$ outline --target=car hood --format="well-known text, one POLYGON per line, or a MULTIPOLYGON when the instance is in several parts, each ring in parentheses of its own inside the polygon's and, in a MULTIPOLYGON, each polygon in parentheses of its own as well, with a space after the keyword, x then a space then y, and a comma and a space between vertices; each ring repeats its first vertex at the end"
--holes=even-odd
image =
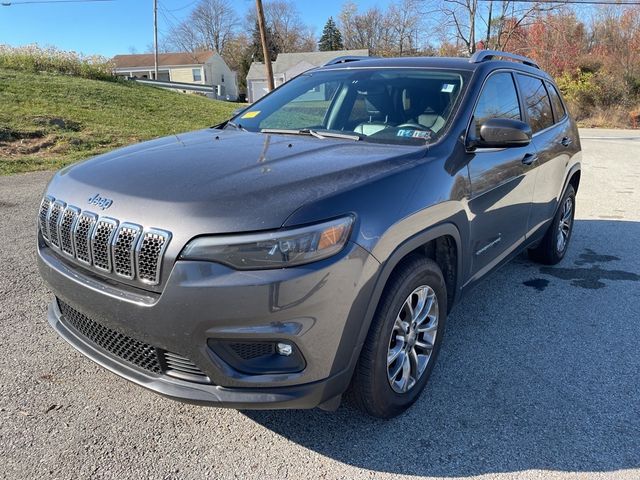
POLYGON ((63 169, 52 179, 47 193, 83 210, 150 227, 166 229, 186 238, 199 234, 241 232, 278 228, 297 208, 315 199, 327 196, 410 164, 414 159, 425 156, 425 148, 386 145, 288 135, 272 135, 233 130, 208 129, 164 138, 119 149, 63 169), (88 202, 95 194, 113 201, 105 210, 88 202))

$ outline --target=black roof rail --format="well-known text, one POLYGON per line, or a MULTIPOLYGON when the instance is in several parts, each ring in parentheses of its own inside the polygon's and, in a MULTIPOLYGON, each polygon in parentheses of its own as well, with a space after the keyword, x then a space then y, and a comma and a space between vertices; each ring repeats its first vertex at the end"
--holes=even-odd
POLYGON ((337 65, 337 64, 353 62, 367 59, 374 58, 375 57, 365 56, 339 56, 323 64, 323 66, 337 65))
POLYGON ((475 52, 472 56, 469 61, 471 63, 480 63, 484 61, 495 59, 497 57, 501 58, 505 58, 513 60, 518 61, 524 64, 535 68, 540 69, 539 65, 532 60, 526 57, 519 55, 507 52, 491 50, 480 50, 475 52))

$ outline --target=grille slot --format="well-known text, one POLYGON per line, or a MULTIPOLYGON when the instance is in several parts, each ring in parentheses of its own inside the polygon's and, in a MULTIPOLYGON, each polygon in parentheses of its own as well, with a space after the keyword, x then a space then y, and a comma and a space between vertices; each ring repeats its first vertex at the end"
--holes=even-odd
POLYGON ((38 223, 42 236, 48 245, 57 248, 67 255, 86 265, 101 271, 149 285, 160 284, 162 262, 168 244, 171 238, 171 233, 163 230, 155 229, 146 229, 139 225, 125 222, 120 224, 118 220, 107 217, 101 217, 88 211, 83 211, 60 200, 47 195, 42 199, 38 214, 38 223))
POLYGON ((129 279, 133 279, 135 274, 134 265, 134 250, 141 231, 141 227, 137 225, 123 223, 119 228, 113 242, 113 265, 115 273, 121 276, 129 279))
POLYGON ((230 343, 229 346, 235 353, 237 355, 244 360, 248 360, 268 355, 271 355, 275 353, 274 343, 250 342, 245 343, 230 343))
POLYGON ((61 300, 56 299, 62 315, 62 322, 70 326, 86 340, 96 345, 114 356, 142 369, 158 375, 164 373, 184 380, 202 383, 211 383, 208 377, 189 359, 180 355, 170 352, 161 350, 156 347, 115 331, 91 319, 61 300))
POLYGON ((76 223, 74 234, 74 245, 76 258, 83 263, 90 264, 92 263, 90 241, 97 218, 94 214, 87 212, 83 212, 79 217, 76 223))
POLYGON ((190 360, 187 358, 177 354, 169 352, 163 352, 166 370, 167 374, 177 376, 184 378, 190 378, 178 374, 185 374, 188 376, 193 376, 194 381, 209 382, 209 378, 190 360))
POLYGON ((41 203, 39 214, 39 221, 40 229, 42 234, 45 239, 49 240, 49 236, 48 219, 49 211, 54 200, 51 196, 45 196, 41 203))
POLYGON ((71 206, 67 206, 62 215, 59 228, 59 239, 61 250, 65 253, 73 257, 75 254, 75 249, 73 239, 73 230, 80 212, 78 208, 71 206))
POLYGON ((58 298, 58 305, 66 323, 70 324, 77 332, 91 342, 117 357, 140 368, 156 374, 162 373, 158 355, 156 348, 110 329, 92 320, 58 298))
POLYGON ((54 246, 59 248, 60 246, 58 231, 58 223, 60 219, 61 214, 67 204, 59 200, 56 200, 51 207, 49 211, 48 218, 48 226, 49 240, 54 246))
POLYGON ((167 232, 159 230, 149 230, 144 233, 136 251, 136 265, 138 277, 142 282, 150 284, 155 284, 159 283, 161 264, 162 258, 171 234, 167 232))
POLYGON ((111 243, 117 228, 118 222, 113 219, 103 217, 98 220, 95 227, 91 240, 91 245, 93 260, 93 264, 96 268, 107 272, 111 272, 111 243))

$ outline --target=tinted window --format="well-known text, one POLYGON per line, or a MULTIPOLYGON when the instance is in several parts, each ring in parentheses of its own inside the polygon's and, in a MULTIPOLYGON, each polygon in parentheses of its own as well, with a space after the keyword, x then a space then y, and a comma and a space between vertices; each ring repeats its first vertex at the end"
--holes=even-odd
POLYGON ((526 75, 518 74, 520 84, 526 109, 528 114, 529 120, 533 133, 540 131, 553 125, 553 117, 550 100, 542 80, 526 75))
POLYGON ((558 121, 565 116, 565 110, 561 100, 559 94, 554 86, 548 82, 545 82, 546 86, 547 86, 547 90, 550 96, 553 108, 556 121, 558 121))
POLYGON ((494 118, 506 118, 510 119, 521 120, 521 113, 516 90, 512 76, 509 72, 500 73, 494 74, 488 78, 484 86, 475 110, 474 117, 476 136, 479 136, 479 128, 487 119, 494 118))

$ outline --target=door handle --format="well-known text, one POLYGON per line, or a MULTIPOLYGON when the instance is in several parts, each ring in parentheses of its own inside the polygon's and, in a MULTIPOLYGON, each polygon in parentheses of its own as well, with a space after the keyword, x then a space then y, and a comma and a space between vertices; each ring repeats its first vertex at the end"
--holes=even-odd
POLYGON ((564 137, 561 141, 560 143, 564 146, 567 147, 572 144, 572 139, 568 137, 564 137))
POLYGON ((526 165, 530 165, 534 163, 534 162, 538 160, 538 155, 534 153, 528 153, 522 158, 522 163, 526 165))

